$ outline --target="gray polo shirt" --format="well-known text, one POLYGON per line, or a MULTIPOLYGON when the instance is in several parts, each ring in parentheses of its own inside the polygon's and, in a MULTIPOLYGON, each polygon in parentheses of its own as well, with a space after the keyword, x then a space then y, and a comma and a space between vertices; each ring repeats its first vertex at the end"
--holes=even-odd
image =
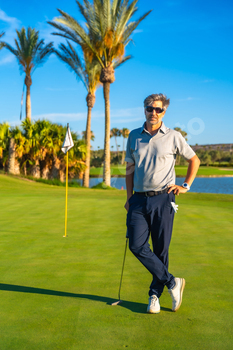
POLYGON ((175 179, 176 179, 174 166, 175 166, 176 155, 179 154, 189 161, 195 154, 191 147, 187 143, 181 133, 167 127, 162 123, 161 127, 156 135, 152 136, 145 128, 145 122, 142 127, 131 131, 127 143, 127 147, 125 161, 131 163, 135 163, 134 178, 134 186, 133 190, 137 192, 151 191, 152 190, 159 191, 164 189, 171 184, 175 184, 175 179))

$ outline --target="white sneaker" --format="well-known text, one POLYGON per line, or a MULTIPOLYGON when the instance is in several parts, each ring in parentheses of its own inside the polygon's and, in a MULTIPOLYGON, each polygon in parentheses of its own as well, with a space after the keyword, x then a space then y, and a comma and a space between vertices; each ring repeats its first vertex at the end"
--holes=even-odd
POLYGON ((185 283, 185 279, 183 278, 175 278, 175 283, 176 283, 174 287, 173 288, 168 290, 168 291, 172 298, 172 311, 177 311, 181 305, 182 301, 183 289, 184 291, 185 283))
POLYGON ((160 307, 159 298, 155 295, 153 295, 149 297, 149 302, 147 310, 147 313, 154 314, 159 313, 160 311, 160 307))

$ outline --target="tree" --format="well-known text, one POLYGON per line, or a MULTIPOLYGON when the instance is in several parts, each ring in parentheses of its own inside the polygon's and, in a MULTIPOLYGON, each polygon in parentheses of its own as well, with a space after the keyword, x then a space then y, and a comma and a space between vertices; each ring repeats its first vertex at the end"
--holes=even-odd
POLYGON ((211 157, 209 153, 207 152, 209 151, 204 151, 206 152, 203 152, 201 159, 202 162, 207 166, 209 166, 210 165, 212 160, 211 161, 211 157))
POLYGON ((84 54, 84 62, 81 61, 78 54, 72 45, 68 41, 67 46, 61 43, 59 47, 60 51, 54 50, 58 56, 68 67, 71 71, 75 73, 77 78, 82 81, 88 93, 86 99, 88 111, 87 116, 86 128, 85 135, 85 139, 87 147, 86 162, 86 168, 84 174, 84 179, 83 183, 84 187, 89 187, 90 163, 90 149, 91 145, 90 143, 92 135, 91 134, 91 111, 94 106, 95 102, 95 92, 99 84, 99 82, 101 67, 98 61, 95 59, 90 62, 84 54))
POLYGON ((0 123, 0 159, 4 169, 6 170, 6 165, 8 158, 9 145, 10 137, 10 127, 8 123, 4 122, 5 123, 0 123))
MULTIPOLYGON (((185 138, 186 142, 188 140, 186 136, 187 136, 187 133, 185 131, 178 127, 175 127, 174 130, 175 130, 181 133, 181 135, 185 138)), ((181 165, 181 158, 179 154, 176 156, 176 163, 177 165, 181 165)))
POLYGON ((93 0, 93 4, 86 0, 84 0, 84 6, 76 0, 79 9, 86 22, 84 27, 73 17, 61 10, 58 10, 61 16, 49 23, 61 32, 56 34, 72 40, 80 45, 90 62, 96 56, 102 68, 100 78, 101 83, 103 83, 105 106, 105 129, 104 152, 104 167, 103 180, 106 185, 110 186, 111 179, 110 168, 110 86, 115 80, 115 68, 120 66, 124 62, 131 58, 131 56, 125 56, 125 48, 131 40, 130 37, 139 24, 151 11, 147 12, 136 21, 129 22, 137 10, 136 4, 139 0, 135 0, 129 3, 129 0, 93 0))
POLYGON ((2 41, 2 46, 9 50, 9 51, 15 55, 18 61, 21 71, 25 73, 25 78, 24 82, 26 86, 26 118, 31 120, 31 107, 30 88, 32 84, 32 79, 31 77, 36 68, 43 64, 48 57, 52 52, 53 43, 51 41, 48 45, 44 45, 44 40, 39 40, 39 32, 29 27, 28 26, 27 32, 24 26, 20 31, 16 30, 18 40, 17 38, 15 41, 16 49, 7 43, 2 41))
POLYGON ((221 155, 219 150, 211 150, 209 153, 211 157, 212 162, 215 163, 215 162, 220 160, 221 159, 221 155))
POLYGON ((185 138, 186 142, 188 140, 186 136, 187 136, 187 133, 185 131, 178 127, 175 127, 174 130, 175 130, 181 133, 181 135, 185 138))
POLYGON ((121 133, 119 129, 117 128, 112 128, 110 132, 110 138, 114 137, 115 139, 116 147, 117 155, 118 163, 119 161, 119 151, 117 141, 117 137, 121 136, 121 133))
MULTIPOLYGON (((91 136, 90 138, 92 142, 93 141, 95 140, 95 136, 93 131, 90 132, 91 136)), ((86 140, 86 131, 83 131, 82 134, 83 139, 86 140)))
POLYGON ((121 131, 121 134, 123 138, 123 149, 122 158, 122 162, 120 163, 124 164, 125 154, 125 139, 127 139, 129 135, 130 131, 129 129, 125 128, 124 127, 121 131))

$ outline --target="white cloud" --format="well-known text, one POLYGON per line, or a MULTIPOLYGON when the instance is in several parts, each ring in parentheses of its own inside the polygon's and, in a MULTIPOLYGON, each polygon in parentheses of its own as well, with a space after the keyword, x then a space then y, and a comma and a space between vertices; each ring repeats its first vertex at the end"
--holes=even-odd
POLYGON ((44 89, 50 91, 56 91, 54 92, 61 91, 78 91, 78 89, 74 88, 48 88, 50 87, 44 89))
POLYGON ((3 36, 4 41, 8 42, 9 43, 13 42, 15 35, 15 30, 19 27, 21 23, 17 18, 13 17, 9 17, 5 12, 0 9, 0 21, 5 22, 5 24, 1 25, 1 31, 4 31, 5 33, 4 38, 3 36))
POLYGON ((0 60, 0 65, 2 65, 10 63, 16 60, 15 56, 12 54, 6 56, 0 60))
POLYGON ((215 81, 215 79, 207 79, 203 81, 201 82, 203 83, 211 83, 215 81))
POLYGON ((115 124, 117 123, 122 124, 126 123, 128 124, 134 122, 141 121, 143 124, 144 119, 143 114, 141 117, 135 118, 131 118, 117 119, 113 119, 115 120, 111 122, 115 124))
POLYGON ((128 117, 135 118, 135 116, 143 116, 143 108, 141 107, 137 107, 135 108, 131 108, 121 109, 111 110, 111 117, 113 118, 124 117, 128 117))
POLYGON ((87 116, 87 113, 50 113, 46 114, 34 115, 33 114, 32 119, 38 120, 36 119, 48 119, 55 122, 59 122, 64 121, 64 118, 71 120, 77 120, 75 121, 81 120, 85 120, 87 116))
POLYGON ((187 101, 200 100, 200 98, 190 97, 186 97, 188 98, 178 99, 173 99, 176 101, 182 102, 187 101))
POLYGON ((136 33, 142 33, 144 31, 141 29, 135 29, 133 33, 135 34, 136 33))
MULTIPOLYGON (((111 110, 111 119, 113 122, 122 123, 126 123, 140 120, 144 117, 143 110, 140 106, 136 108, 119 109, 115 109, 111 110)), ((87 114, 87 112, 75 113, 67 113, 63 112, 65 113, 48 113, 36 115, 32 115, 32 119, 48 119, 55 122, 63 122, 65 117, 65 119, 73 120, 77 121, 86 120, 87 114)), ((104 112, 102 111, 93 111, 92 114, 92 118, 95 119, 104 118, 104 112)))
POLYGON ((5 12, 0 9, 0 19, 1 21, 9 23, 11 25, 15 25, 15 23, 19 22, 18 19, 17 19, 13 17, 9 17, 5 12))
MULTIPOLYGON (((1 32, 5 32, 5 34, 1 39, 1 40, 6 42, 11 45, 13 45, 16 34, 15 30, 19 28, 21 22, 16 18, 14 17, 9 17, 4 11, 0 9, 0 18, 1 28, 1 32), (3 25, 1 22, 4 22, 3 25)), ((15 58, 13 54, 10 54, 10 55, 6 53, 7 51, 3 49, 1 52, 1 56, 0 65, 5 65, 11 63, 15 61, 15 58)))

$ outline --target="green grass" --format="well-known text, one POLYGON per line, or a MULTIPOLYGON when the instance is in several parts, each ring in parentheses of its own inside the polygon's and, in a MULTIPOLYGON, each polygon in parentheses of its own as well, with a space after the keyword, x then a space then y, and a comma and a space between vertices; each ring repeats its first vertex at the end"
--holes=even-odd
MULTIPOLYGON (((198 171, 197 177, 198 176, 216 176, 214 175, 220 176, 225 175, 229 175, 233 176, 233 170, 232 168, 210 167, 205 166, 201 166, 198 171)), ((123 165, 120 165, 116 166, 112 166, 111 169, 111 174, 117 176, 125 176, 125 166, 123 165)), ((176 175, 179 176, 185 177, 187 170, 187 166, 177 166, 175 167, 176 173, 176 175)), ((93 176, 101 176, 103 173, 103 168, 93 168, 93 166, 90 170, 90 175, 93 176)))
POLYGON ((227 350, 232 349, 232 331, 233 313, 232 292, 233 286, 232 267, 233 195, 221 195, 188 193, 178 197, 179 210, 175 218, 174 231, 170 249, 170 272, 186 279, 183 303, 178 313, 171 312, 171 298, 165 290, 161 298, 161 313, 157 315, 146 315, 148 287, 151 281, 150 275, 128 250, 127 255, 121 295, 124 302, 117 307, 109 304, 117 299, 125 242, 125 212, 123 207, 125 200, 125 191, 112 191, 70 188, 68 207, 68 238, 63 238, 64 226, 65 188, 47 185, 0 175, 1 234, 0 257, 0 327, 1 331, 0 350, 92 350, 127 349, 152 350, 156 349, 227 350))

